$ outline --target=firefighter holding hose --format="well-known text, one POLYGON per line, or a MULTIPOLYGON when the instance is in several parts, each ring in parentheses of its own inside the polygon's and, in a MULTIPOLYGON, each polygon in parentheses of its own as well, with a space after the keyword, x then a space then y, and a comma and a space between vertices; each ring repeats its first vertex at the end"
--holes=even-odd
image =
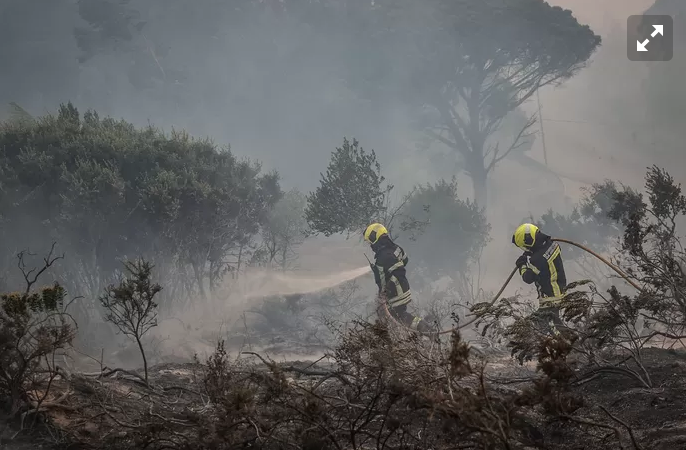
POLYGON ((512 237, 512 243, 525 252, 515 262, 524 283, 533 284, 537 287, 539 302, 538 316, 547 319, 556 327, 562 324, 559 312, 559 302, 564 297, 566 289, 566 277, 559 244, 553 240, 551 236, 544 234, 535 224, 525 223, 517 227, 512 237))
MULTIPOLYGON (((525 283, 536 285, 540 307, 533 315, 537 322, 557 334, 564 325, 560 317, 560 302, 566 296, 567 282, 559 241, 578 247, 592 255, 611 268, 635 288, 641 292, 642 288, 617 267, 592 250, 567 239, 554 238, 544 233, 534 224, 525 223, 517 227, 512 236, 512 243, 524 252, 515 261, 516 266, 491 302, 487 304, 486 310, 495 304, 515 273, 519 273, 525 283)), ((403 249, 391 240, 385 227, 379 223, 373 223, 364 230, 364 240, 370 244, 375 256, 375 261, 370 263, 379 291, 379 297, 384 300, 392 317, 406 327, 421 333, 436 336, 464 328, 474 323, 483 316, 478 313, 472 314, 472 319, 463 324, 447 330, 435 330, 428 324, 429 320, 417 317, 406 310, 411 300, 409 283, 406 276, 405 269, 409 259, 403 249)))
POLYGON ((379 292, 379 296, 386 301, 390 314, 401 323, 407 327, 422 333, 432 333, 432 327, 424 320, 408 311, 408 305, 412 301, 410 288, 405 269, 409 259, 404 250, 390 239, 387 229, 381 223, 373 223, 364 230, 364 240, 370 244, 375 256, 374 262, 370 263, 379 292))

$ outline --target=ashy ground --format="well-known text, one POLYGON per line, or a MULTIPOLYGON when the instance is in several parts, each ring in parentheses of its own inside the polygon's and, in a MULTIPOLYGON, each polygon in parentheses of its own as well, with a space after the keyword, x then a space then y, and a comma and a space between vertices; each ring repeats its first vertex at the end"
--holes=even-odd
MULTIPOLYGON (((153 367, 150 374, 150 387, 146 387, 131 373, 106 370, 102 376, 94 374, 70 374, 69 379, 57 379, 41 408, 49 419, 51 426, 38 431, 22 431, 6 426, 0 430, 0 448, 8 450, 42 449, 55 448, 54 443, 79 442, 83 445, 69 448, 102 448, 103 443, 113 438, 122 443, 141 424, 157 416, 178 424, 180 430, 195 416, 202 416, 211 406, 202 392, 202 365, 189 364, 166 364, 153 367)), ((621 375, 604 374, 582 384, 576 388, 585 398, 586 406, 579 413, 592 422, 604 425, 604 428, 571 422, 558 422, 543 424, 539 429, 544 432, 544 440, 549 449, 572 450, 614 449, 673 450, 686 449, 686 352, 682 350, 653 349, 644 350, 645 364, 654 387, 650 388, 641 387, 636 381, 621 375), (622 436, 622 448, 616 443, 617 432, 622 436), (631 441, 632 434, 636 444, 636 448, 631 441)), ((518 365, 501 353, 494 356, 490 375, 494 378, 517 378, 532 374, 534 367, 518 365)), ((312 365, 312 361, 283 363, 286 369, 299 368, 312 365)), ((31 424, 34 416, 27 416, 23 426, 31 424)), ((522 388, 523 384, 512 383, 512 389, 522 388)))

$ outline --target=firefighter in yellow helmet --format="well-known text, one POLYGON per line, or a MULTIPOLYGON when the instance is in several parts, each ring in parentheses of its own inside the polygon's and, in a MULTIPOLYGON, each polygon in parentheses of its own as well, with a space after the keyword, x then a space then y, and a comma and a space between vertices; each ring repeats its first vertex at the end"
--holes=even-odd
POLYGON ((375 256, 375 261, 371 266, 380 295, 386 300, 391 315, 406 326, 421 332, 433 332, 432 327, 424 320, 407 311, 408 305, 411 301, 411 292, 405 269, 409 259, 404 250, 390 239, 387 229, 381 223, 373 223, 364 230, 364 240, 370 244, 375 256))
POLYGON ((566 277, 559 244, 553 241, 551 237, 543 233, 536 225, 529 223, 524 223, 517 228, 512 237, 512 243, 525 252, 516 261, 516 265, 524 282, 528 284, 534 283, 538 291, 540 315, 549 316, 555 325, 561 325, 557 304, 564 295, 566 288, 566 277))

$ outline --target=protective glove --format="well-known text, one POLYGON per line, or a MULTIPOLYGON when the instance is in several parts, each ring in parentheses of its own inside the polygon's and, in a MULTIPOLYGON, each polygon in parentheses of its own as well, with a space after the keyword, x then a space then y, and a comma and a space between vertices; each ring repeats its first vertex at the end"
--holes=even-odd
POLYGON ((517 268, 520 268, 524 266, 527 266, 528 260, 527 256, 523 254, 516 260, 516 264, 515 262, 517 268))

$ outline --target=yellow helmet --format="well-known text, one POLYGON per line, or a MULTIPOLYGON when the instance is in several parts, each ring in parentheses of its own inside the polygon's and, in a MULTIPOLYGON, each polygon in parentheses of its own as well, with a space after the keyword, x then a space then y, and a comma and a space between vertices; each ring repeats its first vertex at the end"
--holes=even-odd
POLYGON ((388 230, 380 223, 373 223, 366 228, 364 232, 364 240, 371 244, 375 244, 381 236, 388 234, 388 230))
POLYGON ((512 238, 512 243, 524 251, 528 251, 535 244, 537 236, 539 232, 539 228, 535 225, 530 223, 525 223, 516 228, 512 238))

